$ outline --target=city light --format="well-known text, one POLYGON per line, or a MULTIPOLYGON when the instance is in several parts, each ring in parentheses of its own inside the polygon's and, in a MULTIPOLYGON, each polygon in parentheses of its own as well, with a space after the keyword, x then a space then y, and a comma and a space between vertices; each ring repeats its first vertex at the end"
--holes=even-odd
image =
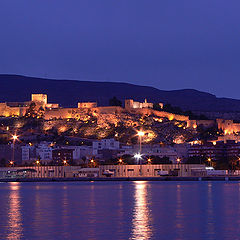
POLYGON ((148 158, 147 160, 148 164, 151 164, 151 160, 152 162, 151 158, 148 158))
POLYGON ((12 138, 14 141, 18 140, 18 136, 17 135, 13 135, 12 138))
POLYGON ((14 163, 15 162, 11 161, 8 163, 12 166, 14 163))
POLYGON ((121 157, 119 160, 119 164, 122 164, 123 163, 123 159, 121 157))
POLYGON ((40 163, 39 159, 38 161, 37 159, 36 164, 39 165, 40 163))
POLYGON ((176 158, 178 159, 176 160, 178 164, 181 163, 181 159, 180 158, 176 158))
POLYGON ((67 160, 63 160, 64 165, 68 164, 67 163, 67 160))
POLYGON ((137 135, 140 137, 144 136, 145 133, 142 131, 138 131, 137 135))
POLYGON ((134 156, 135 159, 140 160, 142 156, 140 153, 136 153, 134 156))

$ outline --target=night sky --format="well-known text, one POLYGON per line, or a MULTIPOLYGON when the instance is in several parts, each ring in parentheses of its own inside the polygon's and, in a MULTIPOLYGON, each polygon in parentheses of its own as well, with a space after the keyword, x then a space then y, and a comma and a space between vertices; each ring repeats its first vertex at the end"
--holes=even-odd
POLYGON ((152 86, 165 90, 192 88, 209 92, 220 96, 236 98, 240 99, 239 87, 240 65, 240 0, 150 0, 84 0, 0 0, 0 73, 13 73, 31 76, 66 79, 119 81, 152 86))

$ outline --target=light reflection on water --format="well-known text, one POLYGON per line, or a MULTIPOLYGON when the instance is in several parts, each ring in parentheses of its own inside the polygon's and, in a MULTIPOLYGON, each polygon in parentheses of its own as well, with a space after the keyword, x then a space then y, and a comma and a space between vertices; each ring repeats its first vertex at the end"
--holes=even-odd
POLYGON ((137 181, 135 182, 110 182, 76 183, 12 183, 0 184, 0 239, 79 239, 100 240, 104 239, 124 240, 128 239, 133 240, 157 239, 166 240, 173 239, 179 240, 192 239, 197 240, 204 239, 208 240, 217 239, 240 239, 240 183, 234 182, 153 182, 137 181))
POLYGON ((7 224, 9 228, 9 230, 7 234, 6 239, 17 239, 15 240, 21 239, 22 235, 22 231, 23 231, 22 227, 21 210, 20 202, 20 198, 19 194, 20 184, 16 182, 17 183, 14 182, 9 184, 10 186, 9 185, 10 190, 8 204, 9 202, 8 218, 8 222, 7 224))
POLYGON ((148 201, 147 196, 148 198, 147 189, 147 182, 145 181, 136 181, 135 184, 134 202, 135 202, 134 206, 133 215, 132 226, 133 224, 132 231, 132 235, 130 239, 142 240, 146 240, 151 239, 152 235, 152 231, 151 216, 150 211, 148 205, 148 201))
POLYGON ((177 235, 177 239, 183 239, 183 236, 182 236, 184 228, 184 214, 182 206, 182 195, 181 197, 182 191, 182 186, 181 184, 177 184, 176 195, 176 221, 175 226, 177 235))

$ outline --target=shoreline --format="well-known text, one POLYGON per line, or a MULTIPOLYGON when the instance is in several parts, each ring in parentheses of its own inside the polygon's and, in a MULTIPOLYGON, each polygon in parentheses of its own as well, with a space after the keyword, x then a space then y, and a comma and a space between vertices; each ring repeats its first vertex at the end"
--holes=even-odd
POLYGON ((93 178, 84 177, 80 178, 8 178, 0 179, 0 183, 3 182, 7 183, 8 182, 94 182, 94 181, 98 182, 102 182, 129 181, 156 181, 160 182, 169 181, 240 181, 240 176, 217 176, 211 177, 207 176, 209 177, 132 177, 112 178, 103 178, 99 177, 93 178))

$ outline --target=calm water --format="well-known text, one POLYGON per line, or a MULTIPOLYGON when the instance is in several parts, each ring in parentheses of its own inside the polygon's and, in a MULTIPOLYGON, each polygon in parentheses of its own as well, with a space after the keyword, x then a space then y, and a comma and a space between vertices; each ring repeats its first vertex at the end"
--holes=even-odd
POLYGON ((235 182, 135 182, 75 182, 71 183, 0 183, 0 239, 109 239, 134 239, 138 240, 145 239, 192 239, 240 239, 240 183, 235 182))

